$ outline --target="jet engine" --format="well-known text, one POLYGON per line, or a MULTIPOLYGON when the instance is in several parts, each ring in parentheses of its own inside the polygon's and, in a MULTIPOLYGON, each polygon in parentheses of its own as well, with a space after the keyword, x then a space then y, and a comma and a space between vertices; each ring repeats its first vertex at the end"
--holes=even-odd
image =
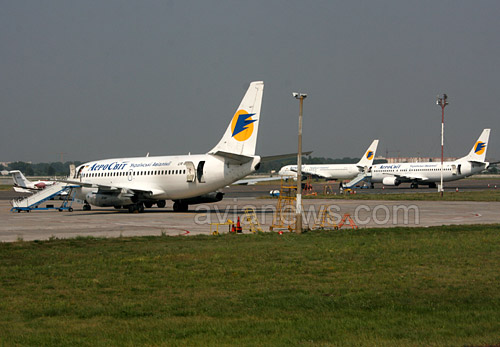
POLYGON ((86 201, 90 204, 96 206, 104 207, 115 206, 122 206, 131 205, 134 203, 131 198, 122 194, 123 193, 117 194, 93 193, 91 192, 86 195, 86 201))
POLYGON ((184 204, 191 205, 193 204, 208 203, 209 203, 221 201, 223 199, 224 193, 220 192, 213 192, 199 196, 191 198, 179 200, 184 204))
POLYGON ((394 186, 398 186, 401 182, 398 178, 393 176, 394 177, 384 177, 382 181, 383 185, 394 186))

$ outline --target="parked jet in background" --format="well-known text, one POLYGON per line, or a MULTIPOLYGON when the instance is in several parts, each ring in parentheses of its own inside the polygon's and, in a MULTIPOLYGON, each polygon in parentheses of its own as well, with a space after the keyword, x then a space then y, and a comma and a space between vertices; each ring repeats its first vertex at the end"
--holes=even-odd
POLYGON ((14 185, 13 189, 17 192, 28 193, 32 193, 38 190, 40 190, 52 185, 56 182, 54 181, 40 180, 32 182, 25 177, 21 171, 17 170, 13 170, 8 173, 12 174, 14 185))
MULTIPOLYGON (((357 164, 324 164, 302 165, 302 173, 305 175, 310 175, 328 179, 352 179, 360 174, 367 173, 371 168, 377 148, 379 140, 374 140, 357 164)), ((281 168, 279 172, 280 176, 291 176, 296 177, 297 173, 297 165, 288 165, 281 168)))
POLYGON ((143 212, 144 206, 149 207, 155 204, 159 207, 164 207, 167 199, 174 201, 174 211, 186 211, 191 204, 221 201, 224 193, 216 191, 246 176, 259 168, 261 160, 260 156, 255 155, 256 142, 259 124, 264 83, 260 81, 251 83, 240 105, 233 116, 220 142, 206 154, 190 155, 125 158, 102 160, 85 163, 77 168, 73 177, 65 182, 77 185, 75 197, 85 201, 84 210, 90 210, 90 205, 119 208, 123 207, 132 212, 143 212))
MULTIPOLYGON (((418 188, 419 184, 427 185, 432 188, 436 188, 436 183, 441 181, 441 162, 419 162, 415 163, 403 163, 379 164, 372 167, 372 172, 371 183, 382 183, 383 185, 396 186, 403 182, 411 182, 411 188, 418 188)), ((490 129, 484 129, 480 136, 468 155, 454 161, 442 163, 444 167, 443 174, 443 181, 454 181, 480 172, 488 168, 489 164, 485 160, 488 142, 490 133, 490 129)))

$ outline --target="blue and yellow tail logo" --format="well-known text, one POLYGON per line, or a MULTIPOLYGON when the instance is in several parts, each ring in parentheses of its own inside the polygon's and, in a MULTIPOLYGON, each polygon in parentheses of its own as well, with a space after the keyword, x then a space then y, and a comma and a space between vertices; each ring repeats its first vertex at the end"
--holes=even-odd
POLYGON ((368 160, 372 160, 373 156, 374 156, 374 152, 373 151, 369 151, 366 153, 366 157, 368 160))
POLYGON ((479 141, 475 144, 474 149, 474 153, 478 155, 482 155, 485 152, 486 148, 486 143, 482 142, 483 141, 479 141))
POLYGON ((251 118, 255 113, 250 114, 244 110, 238 110, 234 116, 231 123, 232 137, 239 141, 246 141, 252 135, 254 128, 253 122, 258 121, 251 118))

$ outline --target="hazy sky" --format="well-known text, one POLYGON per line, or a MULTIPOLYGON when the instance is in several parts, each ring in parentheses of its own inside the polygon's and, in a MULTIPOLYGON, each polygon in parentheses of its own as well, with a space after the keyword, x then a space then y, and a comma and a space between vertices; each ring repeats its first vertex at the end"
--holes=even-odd
POLYGON ((265 89, 258 143, 258 155, 272 155, 296 151, 299 102, 290 96, 293 91, 305 92, 303 136, 304 149, 314 150, 314 156, 359 157, 374 138, 380 139, 378 154, 394 156, 440 155, 440 133, 441 109, 435 103, 437 93, 448 93, 450 105, 445 110, 445 155, 460 156, 467 154, 484 127, 492 128, 487 158, 500 158, 500 116, 498 98, 500 90, 500 1, 257 1, 139 1, 119 0, 118 1, 2 1, 0 15, 0 161, 58 161, 64 151, 64 160, 89 160, 128 156, 204 153, 216 144, 224 132, 250 81, 264 80, 265 89))

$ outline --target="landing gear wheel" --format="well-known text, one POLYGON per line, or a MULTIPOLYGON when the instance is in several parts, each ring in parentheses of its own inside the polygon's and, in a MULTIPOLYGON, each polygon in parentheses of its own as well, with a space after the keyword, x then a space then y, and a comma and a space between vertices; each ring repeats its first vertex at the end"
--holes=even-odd
POLYGON ((166 201, 164 200, 160 200, 157 202, 157 206, 160 208, 164 208, 166 205, 166 201))
POLYGON ((370 189, 374 189, 374 183, 371 183, 370 185, 370 189))
POLYGON ((83 211, 89 211, 91 210, 91 206, 89 204, 85 204, 84 206, 83 204, 83 211))
POLYGON ((410 188, 413 189, 418 189, 418 184, 416 183, 411 183, 410 188))
POLYGON ((154 205, 153 204, 152 202, 145 202, 144 205, 144 207, 149 208, 150 208, 154 205))
POLYGON ((174 212, 186 212, 188 209, 188 204, 177 201, 175 202, 174 203, 173 208, 174 212))
POLYGON ((141 203, 136 203, 138 204, 129 205, 128 208, 128 212, 131 213, 143 213, 144 211, 144 205, 141 203))

